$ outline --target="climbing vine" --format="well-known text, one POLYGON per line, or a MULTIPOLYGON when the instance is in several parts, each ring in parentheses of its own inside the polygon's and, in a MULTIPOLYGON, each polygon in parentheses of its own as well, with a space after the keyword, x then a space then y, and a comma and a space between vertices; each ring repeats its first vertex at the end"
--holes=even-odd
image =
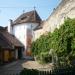
POLYGON ((48 53, 50 49, 54 49, 58 56, 58 57, 63 58, 61 57, 65 58, 66 61, 72 61, 70 62, 66 62, 69 63, 67 64, 72 63, 73 58, 75 58, 75 19, 73 19, 67 18, 62 25, 61 24, 59 29, 56 28, 54 32, 52 33, 49 32, 48 34, 44 35, 43 35, 38 39, 32 43, 32 49, 33 55, 38 56, 40 57, 41 53, 45 53, 44 54, 47 52, 48 53))

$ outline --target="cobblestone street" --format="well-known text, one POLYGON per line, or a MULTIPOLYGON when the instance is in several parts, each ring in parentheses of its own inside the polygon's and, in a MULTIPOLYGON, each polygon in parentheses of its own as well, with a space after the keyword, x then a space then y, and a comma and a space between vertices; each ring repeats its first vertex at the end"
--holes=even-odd
POLYGON ((7 65, 0 67, 0 75, 18 75, 21 71, 22 69, 23 71, 22 63, 23 63, 27 60, 20 60, 16 61, 7 65))

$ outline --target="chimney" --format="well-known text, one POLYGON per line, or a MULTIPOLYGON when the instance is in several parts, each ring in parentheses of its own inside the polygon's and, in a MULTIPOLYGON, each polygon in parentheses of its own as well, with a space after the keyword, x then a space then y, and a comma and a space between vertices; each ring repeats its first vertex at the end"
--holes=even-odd
POLYGON ((9 23, 8 24, 8 31, 11 35, 12 34, 13 28, 12 30, 13 20, 10 19, 9 23))
POLYGON ((13 23, 13 20, 10 19, 10 25, 14 24, 13 23))

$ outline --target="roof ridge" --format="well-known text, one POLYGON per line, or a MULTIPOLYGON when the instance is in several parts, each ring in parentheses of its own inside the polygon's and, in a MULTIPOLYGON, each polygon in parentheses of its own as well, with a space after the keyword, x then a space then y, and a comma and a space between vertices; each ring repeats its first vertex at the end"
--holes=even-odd
POLYGON ((36 10, 31 10, 33 11, 26 12, 22 14, 15 20, 14 20, 12 25, 13 25, 24 23, 29 23, 30 22, 35 23, 33 22, 38 23, 40 23, 42 21, 36 10), (27 16, 28 16, 28 17, 27 18, 27 16))

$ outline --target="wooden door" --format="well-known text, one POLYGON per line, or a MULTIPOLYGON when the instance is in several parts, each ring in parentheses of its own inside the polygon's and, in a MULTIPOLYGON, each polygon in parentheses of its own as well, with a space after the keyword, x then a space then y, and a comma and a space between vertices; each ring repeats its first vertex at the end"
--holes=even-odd
POLYGON ((5 50, 4 53, 4 62, 9 62, 10 57, 9 54, 9 50, 5 50))

